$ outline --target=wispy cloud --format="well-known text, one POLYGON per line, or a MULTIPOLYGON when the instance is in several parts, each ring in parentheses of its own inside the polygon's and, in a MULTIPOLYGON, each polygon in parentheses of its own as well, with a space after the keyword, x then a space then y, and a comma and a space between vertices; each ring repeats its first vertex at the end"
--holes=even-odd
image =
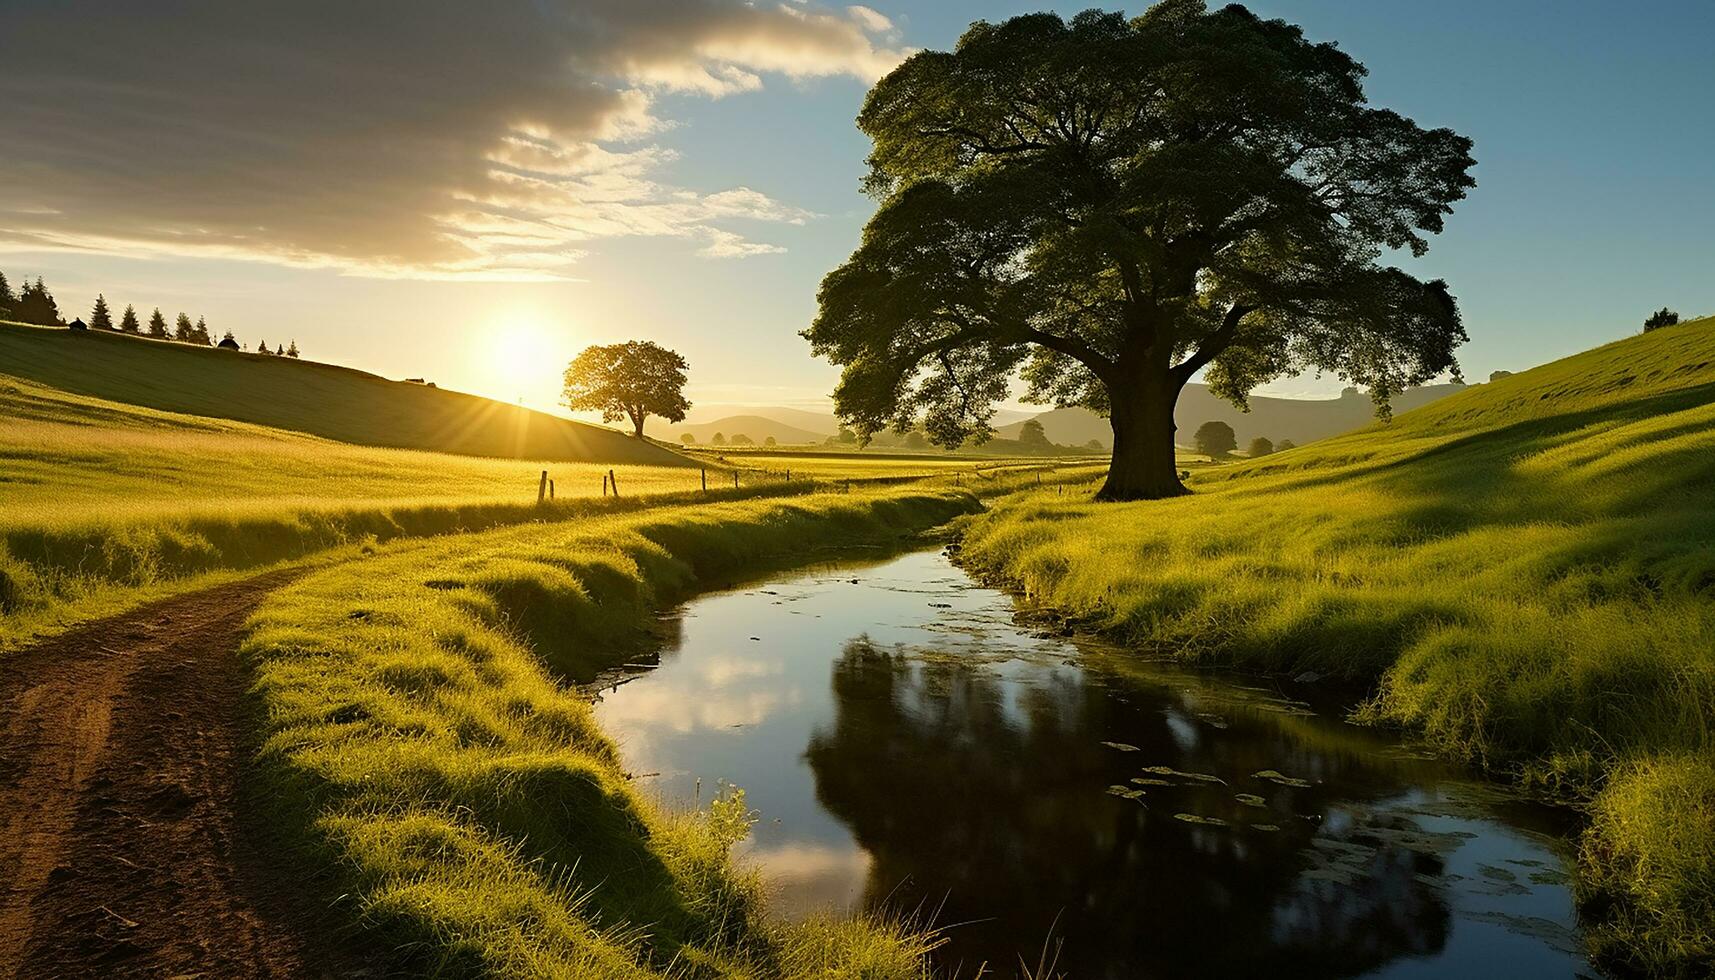
POLYGON ((246 258, 387 277, 548 279, 568 276, 568 267, 603 238, 652 235, 701 242, 700 255, 731 258, 781 251, 777 246, 749 241, 719 221, 800 223, 814 216, 745 187, 704 194, 660 182, 660 170, 673 156, 653 140, 671 124, 656 114, 656 97, 666 91, 725 97, 760 88, 768 76, 875 78, 900 60, 890 21, 869 8, 713 0, 548 0, 483 3, 378 0, 257 5, 201 0, 140 4, 123 0, 22 0, 9 6, 0 45, 0 104, 7 106, 7 133, 0 146, 0 248, 48 248, 246 258))

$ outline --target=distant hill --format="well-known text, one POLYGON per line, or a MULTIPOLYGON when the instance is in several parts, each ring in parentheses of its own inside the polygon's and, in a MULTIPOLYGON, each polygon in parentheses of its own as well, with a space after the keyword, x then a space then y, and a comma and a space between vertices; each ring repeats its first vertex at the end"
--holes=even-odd
MULTIPOLYGON (((1296 399, 1254 396, 1250 400, 1251 412, 1245 413, 1212 394, 1205 385, 1189 384, 1182 393, 1175 412, 1181 442, 1189 444, 1190 434, 1206 421, 1222 421, 1232 426, 1241 446, 1259 435, 1278 443, 1284 439, 1303 444, 1363 427, 1374 421, 1374 406, 1367 394, 1350 388, 1338 399, 1296 399)), ((1085 409, 1055 409, 1036 416, 1051 442, 1080 447, 1095 438, 1104 448, 1112 445, 1112 430, 1107 420, 1085 409)), ((1467 388, 1457 384, 1440 384, 1408 390, 1391 400, 1396 414, 1426 405, 1467 388)), ((1000 427, 996 433, 1005 438, 1016 438, 1023 422, 1000 427)))
MULTIPOLYGON (((761 441, 755 431, 762 431, 759 423, 750 420, 760 419, 796 433, 794 441, 822 442, 839 431, 839 422, 832 412, 820 412, 781 406, 751 405, 715 405, 694 408, 683 423, 669 423, 660 419, 651 419, 646 424, 646 431, 650 436, 675 443, 681 434, 688 431, 701 442, 720 430, 729 436, 734 432, 733 424, 750 427, 737 429, 761 441)), ((1025 420, 1035 413, 1001 409, 996 415, 995 425, 1005 425, 1025 420)), ((774 429, 769 429, 763 435, 774 435, 779 443, 789 442, 774 429)))
POLYGON ((394 381, 353 369, 309 361, 165 342, 106 332, 86 332, 0 323, 0 371, 65 391, 159 410, 234 420, 303 432, 352 444, 428 450, 487 457, 666 465, 693 465, 679 455, 615 431, 453 391, 394 381))
POLYGON ((757 415, 737 415, 699 424, 666 424, 659 426, 649 425, 650 434, 667 441, 678 442, 682 434, 690 433, 699 445, 708 445, 716 433, 722 433, 729 441, 734 435, 743 434, 759 445, 772 436, 781 445, 822 444, 834 430, 823 433, 801 429, 770 418, 757 415))

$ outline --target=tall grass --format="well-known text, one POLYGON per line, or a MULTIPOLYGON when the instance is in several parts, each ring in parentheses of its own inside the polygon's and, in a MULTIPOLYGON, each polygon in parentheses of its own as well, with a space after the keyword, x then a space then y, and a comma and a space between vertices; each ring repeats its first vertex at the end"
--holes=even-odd
POLYGON ((346 894, 359 928, 380 947, 407 951, 411 968, 461 976, 923 978, 932 936, 887 922, 825 920, 798 926, 766 925, 757 881, 727 860, 730 846, 747 834, 750 818, 740 793, 727 791, 700 813, 672 814, 635 789, 584 699, 563 684, 632 656, 657 608, 701 582, 773 556, 803 555, 809 546, 888 541, 974 509, 974 497, 945 493, 834 495, 661 509, 543 527, 507 529, 409 545, 312 575, 270 597, 253 620, 243 653, 253 662, 266 730, 262 791, 303 842, 307 861, 333 871, 327 890, 346 894))
POLYGON ((1250 462, 1198 472, 1187 499, 1097 506, 1087 498, 1024 494, 969 522, 962 551, 974 568, 1011 581, 1033 598, 1140 644, 1185 658, 1344 678, 1372 686, 1362 719, 1411 727, 1442 750, 1592 806, 1580 885, 1591 909, 1603 912, 1592 939, 1605 958, 1657 973, 1708 971, 1715 961, 1715 507, 1715 322, 1705 319, 1633 338, 1455 395, 1382 426, 1250 462))

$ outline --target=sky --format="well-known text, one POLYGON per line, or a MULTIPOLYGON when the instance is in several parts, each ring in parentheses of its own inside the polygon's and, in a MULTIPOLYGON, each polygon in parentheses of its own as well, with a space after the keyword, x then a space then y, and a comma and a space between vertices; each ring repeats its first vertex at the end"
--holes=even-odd
MULTIPOLYGON (((649 338, 681 352, 691 364, 689 396, 706 409, 738 404, 824 408, 838 370, 814 359, 798 333, 814 317, 817 283, 849 255, 874 204, 857 189, 868 144, 853 122, 868 86, 913 49, 950 47, 968 23, 1046 8, 1072 14, 1087 5, 929 0, 848 5, 796 0, 543 0, 486 4, 393 0, 230 3, 225 0, 0 0, 0 269, 13 281, 44 276, 66 316, 86 316, 98 291, 117 309, 185 311, 246 344, 296 342, 306 356, 554 410, 564 364, 586 345, 649 338)), ((1312 40, 1332 40, 1367 66, 1371 102, 1474 138, 1477 186, 1409 272, 1450 282, 1472 340, 1459 355, 1469 381, 1541 363, 1628 334, 1663 304, 1689 316, 1715 311, 1715 2, 1654 0, 1632 4, 1570 0, 1258 0, 1251 9, 1301 25, 1312 40)), ((1306 376, 1270 384, 1266 394, 1332 397, 1343 382, 1306 376)))

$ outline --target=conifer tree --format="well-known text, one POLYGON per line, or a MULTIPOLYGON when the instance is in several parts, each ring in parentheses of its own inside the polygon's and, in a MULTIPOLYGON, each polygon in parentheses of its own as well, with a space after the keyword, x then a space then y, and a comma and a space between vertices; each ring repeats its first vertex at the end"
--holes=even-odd
POLYGON ((272 353, 265 341, 266 340, 259 340, 256 350, 259 354, 270 354, 272 353))
POLYGON ((168 333, 165 319, 159 308, 155 308, 149 321, 148 328, 148 336, 158 339, 168 339, 168 333))
POLYGON ((207 328, 205 318, 199 317, 193 329, 193 342, 205 346, 212 346, 212 342, 207 328))
POLYGON ((236 344, 237 342, 235 337, 232 331, 229 329, 224 332, 222 342, 229 340, 236 344))
POLYGON ((123 332, 135 335, 140 332, 140 324, 133 305, 128 304, 123 314, 119 329, 123 332))
POLYGON ((21 322, 39 325, 54 326, 61 326, 65 323, 60 317, 56 302, 46 288, 42 278, 38 277, 34 283, 26 283, 22 289, 14 311, 15 318, 21 322))
POLYGON ((285 356, 292 358, 299 358, 299 352, 294 339, 290 343, 285 352, 285 356))
POLYGON ((283 347, 277 346, 274 353, 278 356, 285 356, 285 351, 283 347))
POLYGON ((112 331, 113 325, 109 309, 102 294, 98 294, 88 326, 92 329, 112 331))
POLYGON ((187 314, 181 312, 176 316, 173 339, 180 342, 191 342, 194 337, 194 327, 187 314))
POLYGON ((17 299, 3 273, 0 271, 0 319, 11 319, 13 307, 17 304, 17 299))

